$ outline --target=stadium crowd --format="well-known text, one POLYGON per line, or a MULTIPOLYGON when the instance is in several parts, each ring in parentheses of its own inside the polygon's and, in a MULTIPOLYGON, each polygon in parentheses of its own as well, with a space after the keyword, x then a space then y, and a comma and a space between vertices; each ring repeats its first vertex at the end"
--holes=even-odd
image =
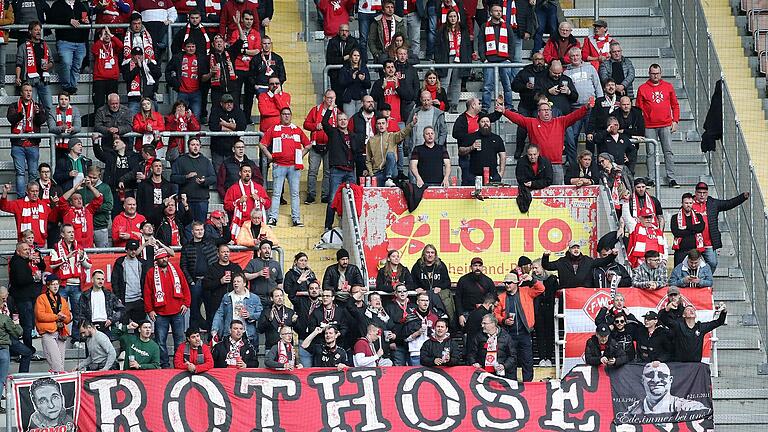
MULTIPOLYGON (((634 67, 602 19, 594 22, 594 33, 579 42, 567 21, 558 23, 556 0, 486 2, 421 0, 317 1, 326 36, 326 63, 342 67, 330 71, 331 86, 298 126, 294 123, 285 65, 267 33, 274 13, 272 0, 196 1, 95 0, 92 4, 57 0, 50 7, 44 2, 5 2, 0 24, 24 24, 28 30, 11 32, 18 45, 15 75, 20 98, 7 107, 16 177, 16 199, 10 199, 11 185, 3 185, 0 209, 15 215, 19 240, 10 264, 10 289, 0 289, 0 376, 7 374, 10 356, 21 356, 19 372, 29 371, 33 332, 39 335, 51 371, 63 372, 67 342, 87 345, 88 357, 78 363, 82 370, 114 369, 120 351, 125 351, 124 369, 178 368, 199 374, 213 367, 265 367, 274 368, 468 364, 505 376, 533 380, 533 344, 544 367, 554 358, 554 296, 571 287, 630 287, 668 291, 670 301, 664 310, 645 313, 643 324, 625 309, 620 294, 597 320, 596 336, 586 346, 585 361, 614 367, 629 361, 700 361, 703 335, 725 321, 724 308, 714 322, 697 322, 695 308, 679 302, 679 288, 711 286, 721 241, 717 215, 746 201, 748 193, 724 201, 709 196, 706 182, 682 196, 680 208, 668 221, 675 240, 669 246, 664 236, 665 216, 649 179, 635 176, 638 147, 645 137, 658 139, 664 152, 667 186, 677 188, 672 139, 681 114, 673 86, 661 78, 661 66, 652 64, 647 81, 637 86, 634 67), (400 251, 390 251, 370 290, 345 250, 337 252, 337 262, 315 273, 303 251, 286 270, 272 256, 284 182, 290 190, 292 226, 301 227, 299 180, 308 154, 308 180, 304 203, 326 202, 325 229, 334 227, 334 202, 339 185, 370 176, 382 187, 407 178, 418 188, 450 185, 453 167, 448 153, 446 113, 457 113, 460 93, 472 77, 469 69, 439 68, 421 76, 413 66, 417 62, 502 64, 521 61, 523 41, 534 39, 530 65, 483 70, 482 98, 469 98, 450 131, 457 142, 461 185, 502 182, 507 165, 505 142, 491 127, 503 117, 518 125, 515 176, 522 192, 558 185, 605 185, 622 223, 618 232, 598 244, 599 257, 585 256, 576 242, 558 259, 520 257, 499 289, 484 272, 482 256, 471 259, 471 270, 453 285, 436 248, 430 245, 410 270, 400 263, 400 251), (94 120, 93 161, 84 155, 81 116, 72 103, 88 45, 92 54, 94 120), (246 143, 234 136, 211 136, 210 159, 202 154, 199 137, 163 139, 159 132, 242 131, 250 124, 254 101, 259 110, 259 160, 246 157, 246 143), (112 265, 109 290, 103 270, 92 270, 87 247, 122 247, 126 253, 112 265), (40 162, 40 138, 26 136, 44 128, 56 136, 56 161, 40 162), (161 74, 176 96, 169 114, 156 111, 161 74), (230 260, 230 244, 252 248, 255 257, 243 268, 230 260), (41 23, 71 25, 71 29, 55 29, 57 56, 55 64, 41 23), (627 244, 629 269, 615 262, 617 241, 627 244), (52 103, 48 78, 59 67, 58 104, 52 103), (88 30, 79 27, 91 23, 128 23, 128 28, 88 30), (225 209, 208 212, 212 186, 223 200, 225 209), (165 33, 170 22, 187 22, 168 41, 165 33), (360 38, 350 35, 349 19, 356 14, 360 38), (384 67, 375 81, 368 66, 373 61, 384 67), (421 23, 426 23, 425 55, 422 59, 421 23), (580 133, 586 133, 586 150, 577 151, 580 133), (271 195, 265 188, 268 169, 272 169, 271 195), (171 263, 175 247, 181 247, 179 264, 171 263), (666 259, 674 255, 674 270, 668 276, 666 259), (173 360, 165 342, 173 331, 173 360), (503 94, 492 94, 498 78, 503 94), (127 105, 119 96, 124 81, 127 105), (50 249, 50 265, 40 254, 50 249), (316 187, 322 164, 322 186, 316 187), (514 109, 513 92, 521 98, 514 109)), ((648 169, 655 169, 653 152, 648 152, 648 169)))

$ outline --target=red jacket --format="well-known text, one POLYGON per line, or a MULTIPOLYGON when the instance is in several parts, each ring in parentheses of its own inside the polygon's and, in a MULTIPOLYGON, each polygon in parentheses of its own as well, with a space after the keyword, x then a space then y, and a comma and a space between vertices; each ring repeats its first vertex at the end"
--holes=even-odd
MULTIPOLYGON (((171 113, 165 117, 165 130, 168 131, 178 132, 189 131, 200 131, 201 127, 197 118, 189 109, 185 115, 186 123, 184 129, 175 114, 171 113)), ((185 144, 186 140, 185 137, 169 137, 168 149, 178 147, 180 155, 185 153, 185 144)))
POLYGON ((106 80, 119 80, 121 58, 123 49, 123 42, 117 37, 113 35, 111 39, 112 53, 112 58, 110 63, 111 67, 108 67, 106 61, 100 58, 101 49, 105 47, 104 42, 100 39, 94 42, 91 48, 94 58, 93 81, 106 80))
MULTIPOLYGON (((242 196, 239 185, 239 181, 229 187, 224 198, 224 208, 229 214, 231 216, 235 209, 234 204, 236 200, 239 200, 242 196)), ((259 197, 262 208, 267 209, 271 208, 271 199, 262 185, 252 180, 251 182, 254 186, 256 192, 259 197)), ((247 202, 247 211, 243 212, 246 220, 250 219, 250 213, 255 205, 254 200, 250 199, 247 202)), ((251 188, 246 188, 246 194, 250 189, 251 188)))
POLYGON ((334 7, 333 0, 320 0, 317 4, 318 11, 321 12, 324 19, 323 24, 324 33, 326 37, 331 38, 337 35, 340 24, 349 24, 350 18, 350 14, 355 4, 355 0, 338 0, 339 5, 334 7))
POLYGON ((680 109, 677 97, 673 86, 669 82, 662 80, 655 85, 649 80, 638 88, 635 105, 642 110, 646 128, 658 128, 671 126, 672 122, 679 122, 680 118, 680 109))
POLYGON ((34 245, 45 245, 48 234, 47 229, 48 222, 53 220, 52 214, 54 213, 47 200, 39 200, 34 202, 23 199, 18 199, 10 201, 6 198, 0 198, 0 210, 13 214, 15 218, 17 233, 21 242, 21 233, 27 229, 31 229, 35 235, 34 245), (38 214, 38 219, 35 219, 31 216, 24 214, 23 209, 38 205, 41 210, 38 214))
POLYGON ((545 46, 543 52, 544 57, 547 64, 551 64, 552 60, 561 60, 564 67, 572 62, 568 53, 569 50, 574 47, 580 48, 580 44, 576 38, 570 35, 570 41, 563 57, 561 58, 558 48, 557 42, 555 37, 550 37, 545 46))
MULTIPOLYGON (((305 120, 303 127, 305 130, 310 131, 310 140, 322 145, 328 143, 328 138, 326 134, 323 130, 317 130, 317 126, 321 124, 325 109, 327 109, 321 104, 312 107, 305 120)), ((331 126, 336 126, 335 117, 332 115, 330 120, 331 126)), ((339 109, 335 108, 336 113, 343 112, 339 109)))
MULTIPOLYGON (((196 0, 174 0, 173 3, 176 10, 178 14, 188 14, 192 9, 196 9, 198 8, 196 0)), ((200 11, 203 12, 205 11, 200 11)))
POLYGON ((227 1, 221 9, 220 18, 220 24, 218 33, 225 37, 230 34, 237 31, 237 24, 234 19, 236 12, 240 12, 240 16, 242 17, 242 12, 249 9, 254 15, 254 25, 260 25, 261 21, 258 15, 256 4, 248 0, 247 0, 242 3, 238 3, 237 1, 227 1))
POLYGON ((154 275, 156 267, 152 266, 145 277, 144 296, 144 300, 145 312, 149 313, 153 311, 160 315, 165 316, 174 315, 179 313, 182 305, 189 308, 191 304, 191 296, 187 281, 183 273, 176 265, 169 261, 168 266, 165 271, 160 270, 160 286, 163 292, 164 305, 157 301, 154 275), (175 268, 180 285, 181 291, 179 295, 175 294, 173 275, 171 271, 171 267, 175 268))
POLYGON ((139 240, 141 236, 140 233, 140 225, 146 220, 143 215, 136 213, 133 218, 128 218, 125 214, 125 212, 122 212, 113 219, 112 231, 113 247, 124 247, 127 241, 119 238, 119 233, 129 233, 131 239, 139 240))
MULTIPOLYGON (((189 349, 188 361, 196 365, 195 373, 203 373, 213 368, 213 361, 210 349, 208 345, 204 344, 199 348, 202 350, 203 358, 203 363, 198 363, 198 349, 189 349)), ((176 351, 174 357, 174 368, 177 369, 187 370, 184 357, 185 357, 185 353, 188 342, 183 342, 176 351)))
POLYGON ((290 107, 291 101, 291 96, 288 92, 283 92, 279 94, 273 94, 270 92, 259 94, 258 99, 258 107, 260 115, 260 119, 259 130, 263 133, 280 123, 280 110, 287 107, 290 107))
POLYGON ((540 146, 541 154, 553 164, 561 165, 563 163, 562 154, 564 147, 564 134, 566 129, 587 114, 589 109, 589 105, 585 105, 580 108, 564 116, 555 117, 549 122, 543 122, 538 117, 534 118, 525 117, 515 112, 508 110, 503 114, 511 121, 519 126, 523 127, 527 130, 531 142, 540 146))
MULTIPOLYGON (((147 125, 151 125, 153 132, 157 131, 161 132, 165 130, 165 123, 161 113, 152 110, 151 117, 147 118, 144 117, 141 112, 137 113, 133 118, 132 127, 133 131, 141 134, 150 133, 147 125)), ((142 136, 135 139, 135 150, 140 153, 143 143, 142 136)), ((157 147, 162 147, 162 141, 160 141, 157 147)))
MULTIPOLYGON (((544 292, 545 288, 541 281, 536 281, 533 286, 521 286, 518 288, 520 295, 520 301, 529 329, 533 329, 535 322, 535 317, 533 299, 544 292)), ((506 308, 507 292, 499 293, 499 300, 493 312, 499 322, 499 324, 503 326, 504 320, 507 318, 506 313, 506 308)))
POLYGON ((73 225, 75 232, 75 239, 82 248, 90 248, 94 247, 94 233, 93 216, 100 208, 104 200, 103 195, 99 195, 84 207, 85 222, 79 216, 78 218, 75 210, 66 199, 59 199, 57 205, 57 210, 62 216, 62 220, 64 224, 69 224, 73 225))

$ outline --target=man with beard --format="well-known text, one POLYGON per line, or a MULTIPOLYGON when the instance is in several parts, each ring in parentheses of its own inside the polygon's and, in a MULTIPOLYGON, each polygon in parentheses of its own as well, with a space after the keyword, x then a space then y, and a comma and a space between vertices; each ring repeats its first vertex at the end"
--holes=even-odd
POLYGON ((359 268, 355 265, 350 263, 349 252, 343 248, 336 252, 337 263, 327 267, 324 273, 323 280, 323 288, 329 288, 335 291, 347 291, 349 286, 361 286, 365 285, 359 268))
POLYGON ((417 295, 416 306, 413 310, 413 314, 409 315, 400 335, 406 344, 407 353, 409 353, 408 364, 412 366, 420 366, 420 359, 421 349, 423 345, 434 333, 435 324, 440 317, 437 314, 431 307, 429 297, 426 293, 417 295))
POLYGON ((630 321, 626 314, 620 312, 613 317, 613 330, 611 333, 611 337, 617 344, 619 349, 623 351, 627 360, 632 362, 636 356, 634 335, 638 331, 639 323, 635 321, 630 321))
POLYGON ((645 398, 636 402, 628 408, 627 414, 633 415, 640 415, 644 414, 648 415, 670 413, 676 413, 682 411, 689 411, 710 410, 705 405, 700 402, 678 397, 671 394, 671 388, 674 378, 667 364, 657 361, 647 363, 643 369, 643 385, 645 392, 645 398))
POLYGON ((250 291, 260 296, 263 305, 270 304, 270 293, 276 288, 282 288, 283 278, 283 273, 279 263, 271 258, 273 244, 270 240, 264 239, 259 243, 258 256, 249 261, 244 270, 246 277, 250 281, 250 291))
POLYGON ((213 359, 208 345, 203 343, 200 333, 200 329, 194 328, 189 328, 185 333, 186 339, 174 356, 174 368, 178 370, 185 370, 192 374, 197 374, 204 373, 213 368, 213 359))
MULTIPOLYGON (((358 47, 358 40, 350 35, 350 27, 348 23, 343 23, 338 26, 338 33, 329 39, 326 49, 325 54, 326 65, 344 65, 348 60, 353 49, 363 47, 358 47)), ((338 79, 339 75, 339 69, 333 69, 328 71, 328 75, 331 87, 337 94, 341 94, 343 89, 339 85, 338 79)), ((366 59, 360 59, 364 63, 366 59)))
MULTIPOLYGON (((493 292, 486 293, 482 299, 482 303, 480 304, 472 311, 467 316, 466 323, 464 326, 464 332, 466 335, 466 341, 471 341, 474 336, 481 332, 482 328, 481 324, 483 317, 489 314, 492 314, 495 306, 498 300, 495 291, 493 292)), ((467 347, 465 344, 465 352, 467 347)))
POLYGON ((468 146, 459 146, 459 156, 469 156, 470 161, 470 171, 474 177, 483 176, 486 168, 490 170, 490 182, 501 182, 503 178, 506 167, 506 152, 504 142, 500 136, 491 132, 491 120, 487 114, 481 114, 479 118, 479 130, 469 138, 475 142, 468 146))
POLYGON ((262 302, 262 304, 271 306, 265 307, 259 319, 258 326, 258 331, 264 334, 265 338, 265 351, 267 351, 280 340, 280 329, 286 326, 292 326, 296 324, 298 320, 298 316, 293 309, 285 306, 285 292, 280 288, 276 288, 271 291, 269 304, 262 302))
MULTIPOLYGON (((471 98, 466 101, 466 111, 457 117, 452 130, 452 137, 456 140, 459 147, 472 147, 474 140, 474 133, 479 130, 479 116, 481 112, 481 103, 479 99, 475 98, 471 98)), ((474 184, 474 179, 470 169, 469 155, 463 156, 459 155, 459 166, 461 170, 461 186, 470 186, 474 184)), ((500 118, 501 113, 497 111, 487 115, 493 123, 500 118)))
POLYGON ((260 213, 265 209, 271 208, 271 199, 262 185, 252 179, 253 168, 247 164, 242 164, 239 169, 239 180, 233 184, 228 188, 224 197, 224 208, 232 222, 231 227, 232 238, 236 239, 241 228, 250 216, 251 212, 256 208, 260 213))
POLYGON ((213 38, 213 45, 208 59, 210 68, 210 84, 206 83, 206 87, 210 87, 210 101, 212 107, 220 106, 221 99, 224 94, 233 94, 237 89, 238 82, 233 62, 236 57, 226 46, 225 37, 220 34, 216 34, 213 38))
POLYGON ((693 210, 694 199, 692 194, 686 193, 681 196, 681 208, 677 213, 673 214, 670 222, 670 226, 674 239, 673 245, 674 255, 674 267, 682 264, 687 254, 692 250, 699 252, 704 252, 705 246, 703 232, 706 226, 705 220, 703 216, 693 210))
POLYGON ((515 380, 516 376, 512 375, 515 369, 516 359, 515 354, 511 350, 512 343, 508 334, 503 331, 499 326, 495 317, 492 313, 483 317, 481 324, 482 326, 482 332, 478 333, 472 340, 468 341, 466 363, 478 369, 483 370, 489 373, 515 380))
MULTIPOLYGON (((328 195, 326 196, 327 206, 324 226, 326 230, 332 229, 336 212, 332 208, 339 186, 346 183, 356 184, 356 178, 354 174, 355 156, 355 150, 364 146, 364 142, 349 130, 349 121, 347 115, 339 110, 336 115, 335 127, 330 122, 333 110, 326 110, 321 121, 321 126, 328 139, 328 149, 329 179, 328 195)), ((308 198, 305 204, 311 202, 308 198)))
POLYGON ((592 141, 596 132, 604 128, 607 123, 607 119, 611 116, 618 117, 620 112, 620 99, 616 92, 616 84, 610 77, 603 82, 603 96, 597 98, 594 107, 590 113, 589 121, 586 126, 586 137, 588 142, 592 141))
POLYGON ((420 352, 420 366, 436 367, 440 366, 444 367, 460 365, 459 348, 456 342, 450 336, 448 332, 449 325, 447 320, 443 318, 439 318, 434 325, 434 334, 423 343, 420 352))
POLYGON ((554 271, 558 271, 560 284, 560 288, 589 287, 593 286, 592 274, 595 267, 601 267, 606 265, 615 260, 618 253, 618 250, 612 250, 610 255, 593 260, 592 258, 582 254, 580 250, 581 244, 577 241, 572 241, 564 256, 550 263, 550 251, 545 251, 542 257, 542 265, 545 270, 554 271))
MULTIPOLYGON (((478 51, 481 61, 488 63, 503 64, 508 63, 515 55, 514 49, 516 44, 517 35, 511 32, 516 30, 517 25, 508 25, 502 14, 507 8, 500 3, 488 4, 490 8, 490 17, 485 25, 479 25, 483 36, 484 43, 478 41, 478 51), (508 40, 512 41, 513 53, 510 52, 508 40)), ((483 86, 482 105, 484 110, 490 111, 492 102, 492 95, 497 85, 496 70, 489 68, 483 70, 484 80, 483 86)), ((508 108, 512 109, 512 90, 511 83, 514 77, 513 68, 498 68, 499 80, 503 89, 503 103, 508 108)), ((514 14, 515 8, 511 8, 514 14)))
POLYGON ((216 183, 216 175, 211 161, 200 152, 202 144, 199 137, 193 137, 188 140, 188 153, 179 156, 172 164, 172 170, 171 181, 178 185, 180 195, 187 195, 192 213, 193 220, 201 222, 205 220, 208 213, 210 194, 210 187, 216 183))
POLYGON ((355 157, 355 170, 358 177, 363 176, 366 169, 366 159, 365 148, 369 139, 375 135, 375 116, 374 99, 371 95, 366 95, 361 98, 362 105, 361 109, 350 118, 348 126, 350 131, 355 137, 354 143, 359 143, 361 147, 352 149, 355 157))
POLYGON ((392 342, 386 333, 385 338, 390 344, 390 348, 392 351, 392 356, 395 366, 406 366, 409 356, 405 340, 408 335, 404 335, 404 329, 409 317, 414 313, 415 305, 409 301, 407 287, 401 283, 395 287, 395 296, 392 302, 386 305, 386 310, 392 322, 391 332, 396 336, 392 342))
POLYGON ((217 174, 217 190, 223 200, 229 188, 240 180, 240 168, 245 165, 250 166, 253 180, 258 184, 263 185, 264 180, 256 162, 250 159, 245 152, 246 146, 242 140, 236 140, 232 146, 232 155, 223 162, 218 169, 217 174))
POLYGON ((611 331, 609 325, 603 324, 596 327, 595 334, 588 339, 586 343, 584 356, 586 364, 597 367, 603 365, 607 368, 618 368, 627 362, 627 358, 624 351, 620 348, 618 344, 611 336, 611 331))
POLYGON ((353 341, 348 339, 348 330, 353 324, 352 320, 346 309, 335 304, 335 290, 328 288, 322 288, 321 303, 320 307, 314 309, 309 319, 308 329, 313 330, 318 327, 332 325, 336 326, 339 330, 342 336, 342 346, 351 346, 353 341))
POLYGON ((173 331, 174 353, 184 339, 184 323, 185 315, 191 304, 191 295, 186 279, 176 265, 169 262, 169 255, 164 249, 155 254, 155 266, 147 273, 144 286, 144 308, 155 325, 155 339, 160 346, 161 354, 161 366, 167 369, 170 365, 167 344, 169 326, 173 331))
POLYGON ((140 322, 146 319, 146 314, 144 310, 143 294, 146 277, 150 267, 145 259, 139 256, 139 240, 131 239, 125 243, 125 255, 117 259, 114 264, 111 275, 111 284, 113 292, 117 297, 125 306, 123 313, 123 323, 126 324, 131 321, 140 322))
MULTIPOLYGON (((294 328, 298 334, 299 340, 304 341, 308 338, 313 329, 310 327, 314 310, 322 307, 321 296, 322 291, 318 280, 313 280, 308 284, 307 291, 307 295, 295 296, 291 300, 298 318, 294 328)), ((313 367, 312 357, 312 353, 305 348, 303 342, 299 347, 299 356, 301 364, 305 367, 313 367)), ((314 330, 316 330, 321 327, 315 327, 314 330)))
POLYGON ((344 349, 337 345, 337 341, 341 334, 338 328, 333 324, 317 326, 301 344, 301 348, 308 351, 311 356, 312 361, 308 366, 302 362, 303 367, 334 367, 340 371, 348 367, 348 360, 347 353, 344 349), (313 342, 316 336, 321 333, 324 333, 324 342, 319 344, 313 342))
POLYGON ((459 324, 463 328, 466 324, 469 313, 476 309, 480 304, 484 303, 485 294, 496 294, 496 287, 493 281, 483 273, 483 260, 479 257, 474 257, 471 261, 471 272, 464 275, 458 280, 455 294, 456 312, 459 324))
MULTIPOLYGON (((517 112, 521 115, 532 118, 536 117, 537 111, 536 94, 535 83, 545 77, 547 69, 543 54, 535 50, 531 55, 532 64, 526 66, 519 71, 512 82, 512 90, 520 95, 520 101, 517 108, 517 112)), ((523 155, 526 140, 528 136, 527 131, 523 127, 518 127, 516 135, 516 147, 514 155, 515 159, 520 159, 523 155)))
POLYGON ((672 361, 674 348, 672 333, 666 328, 658 325, 659 318, 657 312, 653 311, 649 311, 643 316, 644 322, 644 327, 638 327, 634 336, 636 343, 637 356, 636 360, 644 362, 659 361, 663 362, 672 361))
POLYGON ((228 337, 224 338, 221 342, 215 345, 211 354, 213 358, 214 368, 236 368, 240 369, 249 368, 257 368, 259 363, 257 355, 258 351, 258 347, 254 347, 245 334, 245 328, 242 321, 235 319, 230 324, 230 329, 228 337))
POLYGON ((393 362, 388 358, 383 347, 385 344, 382 340, 382 329, 373 324, 369 324, 367 328, 366 336, 358 340, 353 347, 353 363, 355 367, 384 367, 393 366, 393 362))
POLYGON ((716 313, 716 319, 709 321, 697 321, 697 314, 694 305, 688 305, 683 309, 682 319, 674 319, 670 313, 665 309, 659 313, 659 317, 662 323, 670 329, 673 337, 672 342, 674 349, 674 354, 672 360, 680 362, 701 362, 703 345, 706 334, 725 324, 727 313, 725 305, 721 303, 715 307, 716 313))
POLYGON ((652 222, 660 229, 664 230, 665 226, 665 222, 663 214, 663 209, 658 199, 650 194, 647 190, 647 186, 652 186, 647 179, 639 177, 634 179, 634 190, 627 201, 622 204, 621 216, 625 226, 625 232, 629 233, 633 232, 640 219, 639 213, 643 208, 647 208, 651 210, 653 218, 652 222))
MULTIPOLYGON (((209 310, 213 311, 217 310, 224 295, 228 292, 232 291, 232 278, 235 274, 243 272, 241 268, 237 263, 230 261, 230 247, 225 243, 217 245, 217 261, 208 266, 208 270, 205 275, 202 282, 202 288, 203 292, 202 297, 206 312, 209 310)), ((210 314, 206 313, 206 328, 210 329, 214 317, 214 313, 210 314)))
POLYGON ((704 259, 711 268, 713 274, 717 267, 718 262, 717 255, 717 250, 722 247, 722 240, 719 225, 719 213, 730 210, 740 205, 750 198, 751 194, 748 190, 730 199, 724 200, 717 199, 709 196, 707 183, 703 182, 698 182, 695 188, 695 201, 693 205, 693 210, 702 215, 705 222, 705 228, 703 232, 705 249, 702 253, 704 259))

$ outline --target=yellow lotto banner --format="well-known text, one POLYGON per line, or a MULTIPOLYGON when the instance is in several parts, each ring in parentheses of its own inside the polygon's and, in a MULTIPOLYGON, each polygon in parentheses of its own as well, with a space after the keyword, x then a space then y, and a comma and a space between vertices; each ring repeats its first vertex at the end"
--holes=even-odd
POLYGON ((600 190, 596 187, 558 186, 535 192, 528 213, 521 213, 516 203, 517 187, 487 187, 482 190, 483 200, 472 197, 473 188, 462 187, 440 188, 428 188, 413 212, 409 212, 406 198, 400 188, 364 188, 360 219, 364 250, 369 278, 373 281, 389 250, 398 250, 402 256, 402 263, 409 268, 420 258, 424 246, 431 244, 435 246, 442 261, 447 265, 452 281, 469 272, 470 260, 477 255, 483 259, 487 275, 496 281, 501 281, 522 254, 534 259, 541 256, 544 251, 564 252, 572 241, 579 242, 592 253, 595 249, 597 230, 597 197, 600 190))

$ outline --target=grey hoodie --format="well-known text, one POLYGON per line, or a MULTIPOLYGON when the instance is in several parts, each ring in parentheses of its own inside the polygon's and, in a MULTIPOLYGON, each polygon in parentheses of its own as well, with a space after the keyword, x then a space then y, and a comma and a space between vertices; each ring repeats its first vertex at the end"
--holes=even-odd
POLYGON ((586 104, 591 96, 598 98, 603 96, 603 91, 599 77, 597 72, 590 62, 582 62, 580 66, 569 65, 564 74, 571 78, 578 93, 578 99, 576 103, 571 105, 574 109, 582 106, 586 104))

